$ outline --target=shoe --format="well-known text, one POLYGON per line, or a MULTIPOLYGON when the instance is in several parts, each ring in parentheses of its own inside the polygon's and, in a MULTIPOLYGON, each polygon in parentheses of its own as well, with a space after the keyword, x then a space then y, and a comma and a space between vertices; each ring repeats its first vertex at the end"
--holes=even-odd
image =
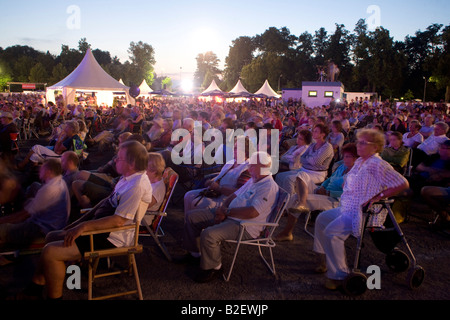
POLYGON ((325 283, 325 288, 331 290, 336 290, 342 286, 343 281, 341 280, 327 279, 325 283))
POLYGON ((314 270, 315 273, 322 274, 327 272, 327 267, 323 265, 318 265, 320 266, 317 266, 314 270))
POLYGON ((200 263, 200 257, 195 257, 190 254, 191 253, 187 253, 185 254, 177 257, 173 257, 173 262, 177 264, 184 264, 195 265, 199 265, 200 263))
POLYGON ((201 272, 195 277, 194 281, 198 283, 207 283, 212 281, 221 276, 222 276, 223 272, 223 270, 222 268, 218 270, 214 269, 204 270, 199 271, 201 272))
POLYGON ((293 235, 291 234, 289 235, 278 235, 273 238, 274 241, 282 242, 289 241, 293 241, 293 235))

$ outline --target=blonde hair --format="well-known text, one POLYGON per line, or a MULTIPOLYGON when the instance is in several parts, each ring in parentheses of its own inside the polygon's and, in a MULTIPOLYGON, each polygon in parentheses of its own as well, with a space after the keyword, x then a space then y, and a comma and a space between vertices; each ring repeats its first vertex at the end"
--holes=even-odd
POLYGON ((151 151, 148 155, 148 163, 147 170, 150 170, 155 171, 158 176, 162 176, 166 167, 166 165, 165 161, 163 157, 160 153, 152 152, 151 151))
POLYGON ((376 145, 377 149, 377 153, 381 153, 383 151, 384 147, 386 144, 385 135, 379 131, 374 129, 365 129, 358 131, 356 136, 358 140, 360 137, 364 137, 367 141, 372 143, 376 145))

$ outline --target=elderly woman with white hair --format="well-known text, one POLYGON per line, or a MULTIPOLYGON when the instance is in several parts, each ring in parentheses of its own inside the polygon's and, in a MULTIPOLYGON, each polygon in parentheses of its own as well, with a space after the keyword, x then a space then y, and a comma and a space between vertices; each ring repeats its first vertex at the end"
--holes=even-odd
POLYGON ((371 206, 375 202, 397 195, 409 187, 408 181, 390 165, 379 156, 385 144, 385 137, 381 132, 371 129, 365 129, 357 132, 357 152, 360 157, 349 172, 346 177, 339 207, 322 212, 316 219, 313 251, 317 252, 321 259, 320 265, 316 268, 316 272, 326 273, 327 279, 324 286, 331 290, 337 289, 349 273, 349 269, 347 265, 344 242, 351 234, 359 238, 362 232, 363 208, 367 205, 371 206))
POLYGON ((65 122, 64 129, 57 138, 54 146, 50 146, 34 145, 29 152, 23 161, 18 164, 18 168, 22 169, 30 162, 37 164, 42 163, 48 158, 57 158, 61 157, 62 153, 68 150, 79 150, 83 148, 83 143, 79 135, 79 123, 75 120, 65 122))

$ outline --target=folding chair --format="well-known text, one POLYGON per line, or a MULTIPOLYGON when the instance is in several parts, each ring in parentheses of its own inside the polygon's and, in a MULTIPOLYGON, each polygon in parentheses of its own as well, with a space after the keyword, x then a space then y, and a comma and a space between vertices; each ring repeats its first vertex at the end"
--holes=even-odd
POLYGON ((279 188, 276 205, 265 223, 245 222, 241 222, 241 229, 237 240, 226 240, 226 242, 235 243, 236 247, 230 269, 227 275, 224 274, 225 281, 229 281, 236 260, 237 254, 241 245, 252 245, 258 247, 260 257, 272 273, 274 276, 276 273, 272 250, 276 245, 275 241, 272 239, 274 231, 279 224, 279 221, 289 201, 290 196, 286 191, 281 188, 279 188), (242 240, 245 231, 248 226, 254 226, 259 225, 266 227, 259 238, 247 240, 242 240), (261 249, 263 247, 267 247, 270 255, 270 264, 264 256, 261 249))
POLYGON ((136 263, 135 254, 141 253, 143 249, 142 245, 138 244, 140 222, 148 207, 148 203, 141 202, 137 213, 135 222, 130 225, 122 227, 106 229, 82 233, 82 236, 90 236, 90 251, 84 253, 84 260, 88 262, 88 300, 102 300, 126 295, 137 294, 140 301, 143 300, 142 292, 136 263), (136 284, 136 290, 121 292, 114 294, 93 297, 93 284, 96 279, 120 274, 124 273, 133 274, 136 284), (97 250, 94 247, 94 241, 93 236, 96 234, 116 232, 118 231, 133 230, 134 228, 134 241, 132 245, 128 247, 119 247, 111 249, 97 250), (102 258, 116 257, 117 256, 128 256, 128 268, 121 270, 108 272, 97 274, 97 269, 99 261, 102 258))
POLYGON ((140 236, 152 236, 158 246, 164 254, 169 261, 173 261, 168 251, 163 242, 160 241, 159 238, 165 235, 161 227, 162 218, 168 215, 167 214, 166 210, 168 206, 176 185, 179 177, 177 173, 169 167, 165 169, 163 175, 163 179, 166 186, 166 193, 163 202, 160 207, 159 211, 147 211, 146 215, 154 216, 154 220, 152 222, 150 226, 145 219, 142 219, 142 224, 145 228, 148 234, 140 233, 140 236))
POLYGON ((40 138, 38 134, 35 129, 34 122, 35 122, 35 118, 30 118, 27 124, 26 130, 27 132, 28 137, 31 137, 33 135, 38 139, 40 138))

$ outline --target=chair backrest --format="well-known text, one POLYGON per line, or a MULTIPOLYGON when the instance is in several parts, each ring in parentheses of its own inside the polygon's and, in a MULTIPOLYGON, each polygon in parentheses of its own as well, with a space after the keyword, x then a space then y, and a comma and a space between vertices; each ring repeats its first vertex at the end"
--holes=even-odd
MULTIPOLYGON (((269 223, 273 223, 277 225, 278 225, 282 215, 284 211, 285 210, 290 198, 290 194, 280 187, 277 196, 276 204, 274 208, 268 217, 267 222, 269 223)), ((264 235, 266 237, 271 237, 276 227, 277 226, 269 226, 265 228, 264 235)))
POLYGON ((410 152, 409 153, 409 157, 407 165, 405 166, 403 175, 407 177, 409 177, 411 176, 412 166, 413 152, 413 148, 408 148, 410 152))
MULTIPOLYGON (((166 191, 164 199, 160 207, 159 212, 165 212, 169 204, 172 195, 179 178, 179 176, 172 168, 168 167, 164 170, 163 176, 163 180, 165 184, 166 188, 166 191)), ((152 227, 153 231, 157 231, 160 225, 163 215, 158 215, 160 216, 156 216, 152 223, 152 227)))

